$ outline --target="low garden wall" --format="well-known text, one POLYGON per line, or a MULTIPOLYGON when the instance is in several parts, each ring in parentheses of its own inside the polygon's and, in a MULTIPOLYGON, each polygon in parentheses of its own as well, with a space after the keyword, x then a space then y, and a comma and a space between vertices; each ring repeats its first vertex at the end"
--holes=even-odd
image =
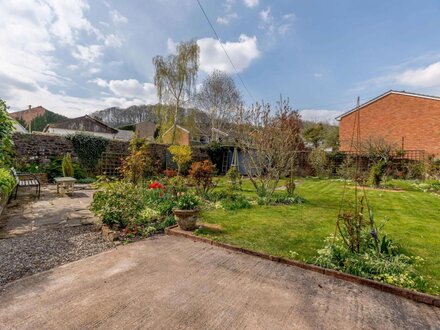
MULTIPOLYGON (((70 153, 73 161, 78 162, 79 160, 73 144, 70 140, 63 136, 35 132, 31 134, 15 133, 13 136, 15 156, 19 164, 30 163, 43 164, 49 164, 52 160, 63 157, 66 153, 70 153)), ((153 165, 158 172, 164 171, 167 165, 167 150, 170 145, 164 144, 153 143, 149 145, 150 155, 153 165)), ((109 140, 108 144, 105 150, 106 153, 123 154, 128 154, 129 141, 109 140)), ((193 146, 193 161, 202 161, 206 159, 210 159, 206 147, 193 146)), ((48 179, 42 178, 44 182, 48 179)))

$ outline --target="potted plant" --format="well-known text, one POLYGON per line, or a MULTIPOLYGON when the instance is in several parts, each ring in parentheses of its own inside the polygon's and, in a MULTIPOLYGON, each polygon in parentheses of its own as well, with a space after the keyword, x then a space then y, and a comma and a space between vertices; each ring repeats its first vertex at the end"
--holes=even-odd
POLYGON ((179 226, 182 230, 191 231, 196 229, 196 223, 198 219, 199 211, 198 207, 200 203, 198 198, 196 195, 188 193, 183 193, 179 198, 173 211, 174 216, 179 226))

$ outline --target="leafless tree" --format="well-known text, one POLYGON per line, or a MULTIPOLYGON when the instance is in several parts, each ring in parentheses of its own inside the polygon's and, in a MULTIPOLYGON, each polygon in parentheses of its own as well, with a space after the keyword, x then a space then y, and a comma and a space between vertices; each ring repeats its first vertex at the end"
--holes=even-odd
POLYGON ((196 99, 199 107, 209 115, 211 131, 214 139, 219 138, 214 135, 215 130, 223 131, 227 133, 231 128, 231 123, 237 110, 242 104, 241 94, 237 88, 232 77, 224 72, 215 69, 203 82, 196 99))
POLYGON ((195 94, 195 85, 199 64, 199 55, 200 51, 199 47, 195 41, 188 41, 179 44, 175 55, 171 55, 167 57, 159 56, 154 57, 153 61, 156 71, 154 80, 160 102, 173 105, 175 110, 174 115, 172 119, 173 123, 173 134, 172 143, 174 143, 176 133, 176 129, 179 107, 183 105, 191 96, 195 94))
POLYGON ((277 103, 274 113, 272 107, 269 103, 258 103, 249 108, 241 107, 236 120, 237 143, 243 154, 243 164, 247 172, 252 183, 260 196, 271 197, 281 178, 288 176, 291 172, 297 161, 298 151, 303 148, 303 143, 300 135, 301 127, 301 122, 299 113, 291 108, 289 104, 289 100, 281 98, 277 103))

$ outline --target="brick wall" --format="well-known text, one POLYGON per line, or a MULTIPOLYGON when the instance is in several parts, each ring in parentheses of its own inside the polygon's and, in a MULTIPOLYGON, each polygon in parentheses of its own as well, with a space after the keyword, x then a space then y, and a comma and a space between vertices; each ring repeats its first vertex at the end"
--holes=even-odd
MULTIPOLYGON (((440 100, 430 99, 407 95, 397 94, 390 94, 360 109, 360 123, 361 139, 365 140, 369 138, 384 138, 388 143, 395 144, 398 148, 402 148, 402 137, 403 139, 403 149, 408 150, 425 150, 427 154, 432 154, 440 157, 440 100)), ((356 116, 356 111, 341 119, 339 127, 340 150, 345 151, 349 151, 353 130, 354 121, 356 116)))

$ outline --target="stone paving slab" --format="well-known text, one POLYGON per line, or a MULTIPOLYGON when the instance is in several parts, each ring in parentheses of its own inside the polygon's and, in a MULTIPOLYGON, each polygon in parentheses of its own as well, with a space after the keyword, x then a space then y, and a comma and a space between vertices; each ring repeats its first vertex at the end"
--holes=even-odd
POLYGON ((36 198, 32 190, 20 189, 18 200, 12 200, 4 212, 0 220, 0 238, 6 238, 24 234, 49 226, 79 226, 83 224, 89 224, 93 223, 97 220, 88 208, 92 200, 94 191, 85 186, 80 186, 76 191, 71 194, 61 196, 56 193, 56 186, 50 185, 42 188, 40 199, 36 198))
POLYGON ((0 324, 2 329, 269 329, 440 329, 440 309, 373 289, 297 268, 174 236, 160 236, 124 246, 8 284, 0 295, 0 324))

